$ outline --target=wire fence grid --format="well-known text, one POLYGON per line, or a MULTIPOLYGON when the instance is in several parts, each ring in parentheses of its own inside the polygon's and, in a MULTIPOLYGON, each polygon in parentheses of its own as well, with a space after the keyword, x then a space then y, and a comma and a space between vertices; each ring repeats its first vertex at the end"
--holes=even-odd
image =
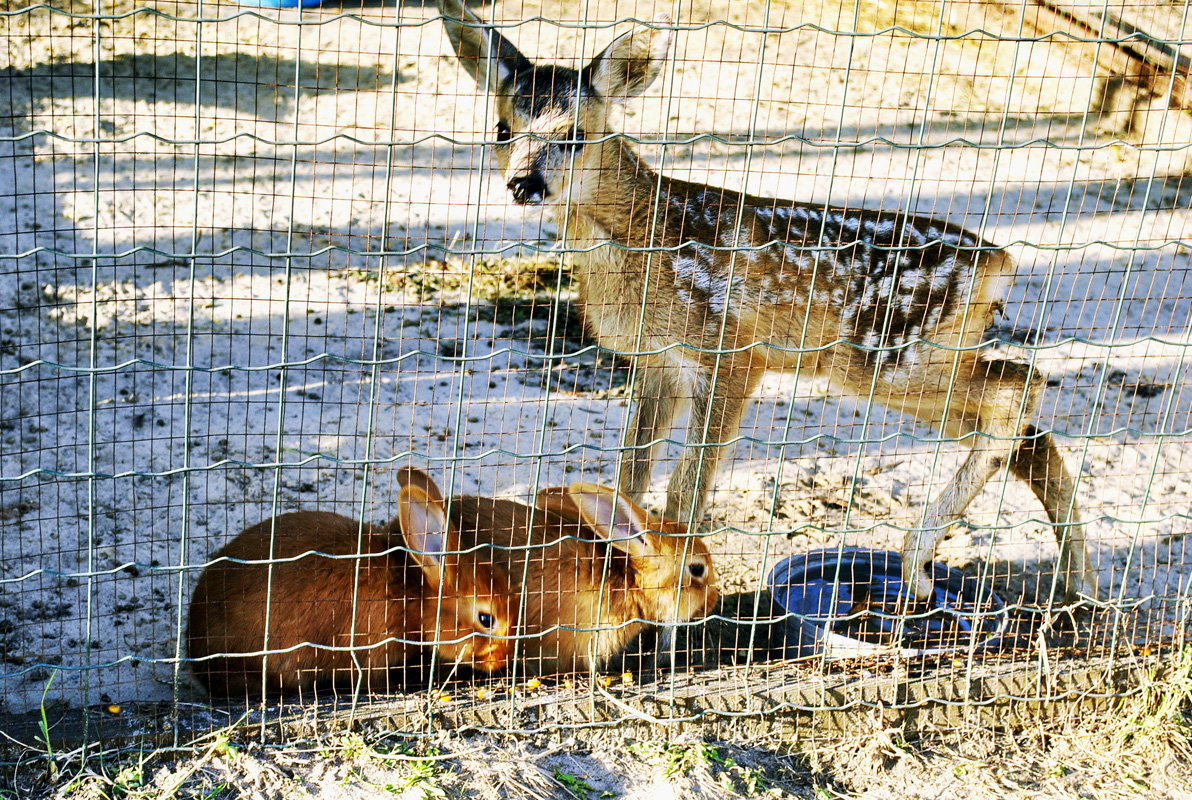
MULTIPOLYGON (((589 107, 510 104, 476 86, 433 4, 353 2, 289 9, 164 0, 62 1, 4 6, 0 128, 0 713, 12 730, 31 715, 80 709, 87 724, 125 708, 192 732, 303 703, 387 696, 410 732, 449 723, 514 732, 833 708, 832 681, 864 671, 877 693, 857 705, 974 707, 1011 696, 1048 701, 1071 691, 1037 675, 1172 653, 1184 643, 1189 585, 1190 331, 1189 2, 884 2, 507 2, 470 8, 531 61, 581 67, 627 30, 670 32, 663 60, 640 98, 612 104, 610 133, 584 134, 589 107), (898 551, 983 433, 914 422, 931 389, 910 381, 894 404, 876 388, 848 398, 819 370, 765 372, 723 443, 707 410, 645 439, 660 446, 647 492, 631 503, 618 465, 646 448, 623 439, 650 359, 673 359, 677 376, 695 360, 876 358, 922 344, 871 340, 786 348, 767 336, 735 337, 720 314, 713 349, 645 338, 657 312, 647 296, 609 300, 637 310, 632 347, 603 335, 592 280, 641 254, 655 271, 681 262, 685 237, 632 243, 568 236, 569 205, 517 205, 497 158, 537 142, 569 157, 623 143, 660 175, 856 215, 860 209, 943 218, 1008 251, 1017 269, 996 298, 1004 310, 978 342, 934 342, 942 351, 1010 359, 1041 379, 1041 405, 1009 438, 1053 437, 1074 481, 1079 518, 1058 527, 1068 543, 1083 532, 1101 593, 1066 602, 1049 518, 1025 481, 997 471, 936 551, 936 611, 898 601, 898 551), (668 481, 682 455, 728 444, 698 518, 663 521, 668 481), (892 673, 939 678, 919 695, 883 696, 892 673), (764 710, 748 698, 757 686, 797 688, 764 710), (939 687, 976 684, 1001 675, 983 699, 939 687), (575 259, 596 266, 579 280, 575 259)), ((745 204, 734 205, 705 249, 745 275, 771 242, 742 239, 745 204)), ((822 231, 813 262, 855 249, 855 238, 825 243, 822 231)), ((1128 690, 1108 679, 1078 693, 1103 698, 1128 690)))

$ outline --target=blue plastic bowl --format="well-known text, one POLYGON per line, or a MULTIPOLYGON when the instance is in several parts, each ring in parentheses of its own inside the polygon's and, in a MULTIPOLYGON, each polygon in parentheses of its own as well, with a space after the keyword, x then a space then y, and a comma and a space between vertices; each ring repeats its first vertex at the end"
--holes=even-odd
POLYGON ((271 8, 306 8, 319 6, 325 4, 328 0, 238 0, 239 4, 271 8))
POLYGON ((913 608, 909 616, 901 613, 905 594, 901 574, 901 556, 895 552, 849 547, 841 549, 832 548, 791 556, 775 566, 766 581, 775 603, 820 631, 821 645, 846 656, 899 649, 906 655, 927 655, 969 648, 990 649, 1002 643, 1010 620, 1003 600, 989 589, 982 590, 976 578, 938 563, 933 563, 933 594, 930 600, 913 608))

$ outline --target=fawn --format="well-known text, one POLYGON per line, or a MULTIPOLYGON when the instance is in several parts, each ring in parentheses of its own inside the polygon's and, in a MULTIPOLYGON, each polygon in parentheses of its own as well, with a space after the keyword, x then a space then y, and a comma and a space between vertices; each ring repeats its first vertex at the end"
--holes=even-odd
POLYGON ((929 598, 932 584, 926 565, 945 529, 958 518, 994 473, 1004 465, 1030 485, 1054 525, 1066 591, 1096 596, 1097 582, 1075 506, 1075 485, 1051 436, 1032 425, 1044 379, 1020 363, 986 357, 981 351, 983 336, 1013 281, 1014 265, 1007 253, 953 223, 894 211, 842 209, 761 197, 658 175, 609 124, 609 105, 639 95, 653 82, 667 58, 670 40, 667 18, 620 36, 582 69, 536 64, 458 0, 438 0, 447 34, 462 65, 496 102, 495 152, 515 204, 551 206, 575 255, 573 274, 587 325, 602 346, 635 359, 635 410, 625 435, 620 487, 635 500, 648 488, 654 447, 672 426, 682 398, 691 399, 687 445, 667 488, 666 517, 699 520, 717 463, 738 429, 746 402, 768 369, 825 375, 839 394, 873 398, 965 441, 972 450, 953 480, 924 511, 921 527, 907 532, 902 549, 905 581, 916 599, 929 598))

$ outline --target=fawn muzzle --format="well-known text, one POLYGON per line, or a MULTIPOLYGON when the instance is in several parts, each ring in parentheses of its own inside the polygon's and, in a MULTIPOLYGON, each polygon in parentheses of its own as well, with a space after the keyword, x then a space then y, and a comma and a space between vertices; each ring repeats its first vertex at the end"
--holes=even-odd
POLYGON ((534 205, 542 203, 550 195, 545 179, 541 173, 535 171, 526 175, 514 177, 507 182, 507 186, 511 192, 514 202, 519 205, 534 205))

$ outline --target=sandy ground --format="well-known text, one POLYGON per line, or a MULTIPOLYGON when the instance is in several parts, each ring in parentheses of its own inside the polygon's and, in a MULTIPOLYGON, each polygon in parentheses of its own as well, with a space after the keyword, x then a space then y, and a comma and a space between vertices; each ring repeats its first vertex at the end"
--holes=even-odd
POLYGON ((1192 791, 1187 737, 1173 739, 1165 725, 1132 738, 1122 727, 1092 729, 1079 725, 1060 734, 954 736, 928 743, 906 741, 897 730, 880 730, 844 741, 810 746, 795 755, 778 740, 742 744, 677 735, 664 742, 627 739, 590 744, 572 739, 545 741, 503 740, 480 736, 442 737, 429 744, 355 735, 327 737, 281 748, 217 737, 191 754, 164 753, 91 760, 84 768, 72 764, 50 781, 31 764, 12 780, 0 779, 4 789, 29 800, 95 800, 114 796, 134 798, 319 798, 333 800, 464 798, 471 800, 598 800, 736 800, 740 798, 795 798, 877 800, 950 797, 965 800, 984 798, 1182 798, 1192 791))
MULTIPOLYGON (((104 21, 41 10, 1 17, 0 91, 12 107, 0 125, 0 581, 0 713, 28 711, 44 700, 73 704, 191 696, 178 635, 190 589, 207 557, 240 529, 277 511, 316 507, 377 520, 393 515, 393 468, 426 462, 454 490, 524 498, 537 487, 583 479, 612 481, 627 404, 626 366, 592 350, 575 320, 550 221, 512 208, 476 144, 488 131, 484 100, 452 59, 431 7, 365 4, 289 13, 205 3, 200 27, 195 6, 161 2, 155 17, 123 1, 103 4, 104 21)), ((1049 377, 1040 424, 1056 431, 1071 467, 1081 475, 1080 503, 1104 586, 1123 605, 1150 607, 1171 621, 1187 588, 1192 409, 1186 352, 1192 335, 1188 180, 1183 180, 1190 123, 1134 89, 1093 75, 1091 45, 870 35, 895 21, 892 4, 862 4, 853 38, 822 31, 853 27, 852 10, 829 2, 769 6, 768 36, 710 22, 762 24, 768 7, 755 1, 682 6, 674 69, 624 114, 624 128, 665 171, 791 198, 931 211, 978 229, 1009 248, 1022 265, 996 335, 1049 377), (747 157, 741 142, 753 131, 761 140, 747 157)), ((833 399, 818 382, 771 374, 747 417, 735 457, 720 473, 709 521, 723 530, 710 541, 725 591, 753 590, 782 556, 839 542, 889 547, 961 460, 961 448, 866 403, 833 399)), ((1026 487, 999 477, 969 509, 972 528, 944 541, 939 558, 968 571, 990 566, 1003 592, 1051 569, 1055 543, 1026 487)), ((527 54, 551 58, 594 53, 613 36, 606 22, 628 15, 653 17, 653 5, 591 3, 587 29, 521 21, 539 14, 579 22, 573 4, 506 4, 492 10, 527 54)), ((961 3, 939 30, 1017 30, 1014 15, 961 3)), ((929 5, 908 3, 897 21, 935 31, 929 5)), ((665 477, 659 468, 650 501, 658 503, 665 477)))

